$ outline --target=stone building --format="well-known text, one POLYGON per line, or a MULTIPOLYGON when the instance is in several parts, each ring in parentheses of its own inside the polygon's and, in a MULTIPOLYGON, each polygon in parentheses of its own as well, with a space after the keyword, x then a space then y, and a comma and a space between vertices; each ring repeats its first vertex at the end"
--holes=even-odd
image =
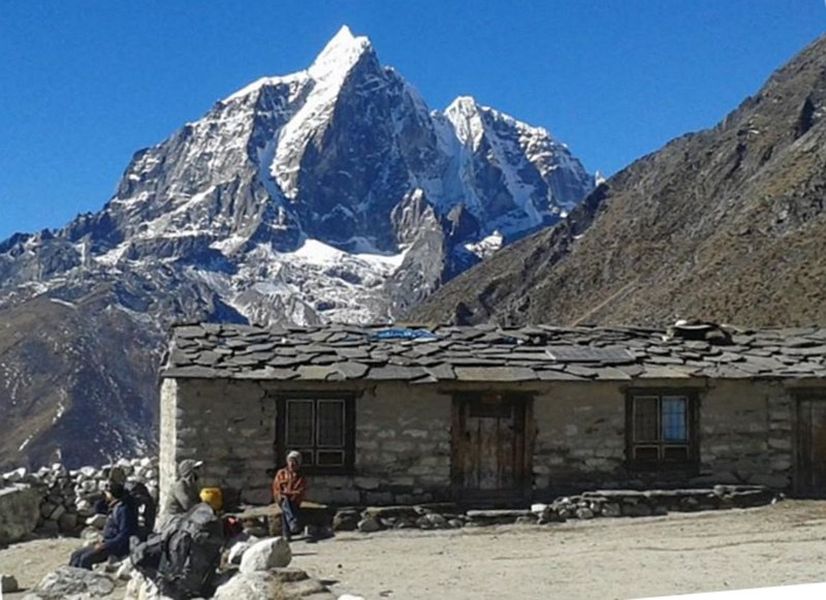
POLYGON ((612 487, 694 486, 715 483, 754 483, 807 495, 826 494, 826 328, 747 330, 699 324, 659 330, 635 327, 438 327, 431 330, 333 325, 308 328, 270 329, 235 325, 205 324, 174 327, 168 361, 161 374, 161 493, 169 487, 177 460, 196 457, 204 461, 204 480, 252 502, 268 502, 271 477, 288 449, 300 450, 311 482, 310 500, 340 504, 382 504, 450 500, 483 504, 517 504, 579 490, 612 487))

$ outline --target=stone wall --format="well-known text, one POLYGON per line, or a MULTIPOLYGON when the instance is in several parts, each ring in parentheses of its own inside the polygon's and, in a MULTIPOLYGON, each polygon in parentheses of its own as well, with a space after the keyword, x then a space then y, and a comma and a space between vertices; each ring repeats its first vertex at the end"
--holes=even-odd
POLYGON ((372 387, 356 400, 356 443, 355 474, 351 476, 314 476, 310 496, 320 502, 360 505, 426 502, 447 499, 450 495, 450 442, 451 398, 431 388, 415 388, 394 382, 372 387))
POLYGON ((713 483, 747 483, 765 485, 778 489, 788 488, 792 482, 794 460, 793 439, 793 414, 795 403, 793 392, 777 382, 718 381, 701 397, 700 434, 701 478, 713 483))
MULTIPOLYGON (((356 395, 356 452, 354 473, 345 475, 312 475, 308 499, 322 503, 363 504, 422 502, 443 498, 449 493, 450 473, 450 398, 430 389, 414 390, 399 384, 391 382, 366 389, 350 388, 356 395)), ((271 470, 284 460, 274 455, 276 403, 270 392, 278 391, 271 383, 237 381, 167 380, 161 388, 161 497, 174 479, 175 464, 186 457, 203 460, 202 485, 217 485, 227 490, 239 492, 242 500, 257 503, 270 502, 271 470)))
POLYGON ((31 485, 15 483, 0 487, 0 547, 18 541, 35 530, 40 516, 39 507, 42 492, 31 485))
MULTIPOLYGON (((794 397, 780 382, 687 380, 683 381, 567 382, 510 386, 511 390, 534 395, 528 448, 533 447, 532 464, 534 499, 542 500, 587 489, 629 487, 639 489, 655 487, 725 483, 766 485, 783 490, 790 485, 793 466, 792 428, 794 397), (700 472, 643 473, 626 469, 626 392, 644 387, 694 390, 699 398, 700 472)), ((371 505, 434 502, 451 500, 451 393, 459 387, 411 386, 390 381, 365 387, 358 382, 339 382, 312 386, 295 382, 190 380, 165 381, 162 388, 161 425, 161 492, 173 478, 175 463, 186 457, 204 460, 203 483, 241 492, 241 499, 255 503, 268 503, 271 470, 284 461, 275 455, 276 404, 272 393, 289 389, 297 392, 350 391, 356 395, 355 472, 344 475, 312 475, 309 500, 340 505, 371 505)))
POLYGON ((544 499, 569 490, 588 489, 625 478, 624 468, 625 454, 625 392, 615 383, 595 382, 586 384, 557 384, 535 395, 533 410, 536 432, 533 461, 534 494, 537 499, 544 499))
POLYGON ((260 503, 269 502, 270 471, 274 464, 275 412, 275 400, 266 397, 266 391, 261 384, 252 381, 196 380, 164 381, 161 396, 161 445, 160 462, 162 507, 166 492, 173 481, 177 462, 187 458, 205 461, 201 473, 203 486, 217 485, 230 492, 234 490, 243 494, 243 500, 260 503))
POLYGON ((708 381, 688 379, 684 381, 635 381, 633 385, 616 383, 558 384, 535 396, 534 408, 536 435, 533 469, 535 497, 541 499, 560 493, 588 489, 596 485, 604 487, 630 487, 642 489, 672 485, 741 484, 763 485, 782 490, 790 488, 794 468, 793 425, 795 402, 793 392, 779 382, 757 382, 749 380, 722 380, 708 381), (626 467, 625 401, 628 389, 647 388, 694 391, 699 401, 699 466, 697 472, 649 472, 629 471, 626 467))

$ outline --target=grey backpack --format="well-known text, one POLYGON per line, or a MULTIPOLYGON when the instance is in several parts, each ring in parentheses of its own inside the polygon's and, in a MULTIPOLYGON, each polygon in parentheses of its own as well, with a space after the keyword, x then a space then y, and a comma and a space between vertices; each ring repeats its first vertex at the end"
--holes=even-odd
POLYGON ((178 518, 174 518, 166 525, 161 533, 163 539, 161 555, 157 571, 158 581, 162 593, 173 598, 180 599, 212 595, 214 578, 220 562, 224 539, 222 521, 208 504, 200 503, 178 518))

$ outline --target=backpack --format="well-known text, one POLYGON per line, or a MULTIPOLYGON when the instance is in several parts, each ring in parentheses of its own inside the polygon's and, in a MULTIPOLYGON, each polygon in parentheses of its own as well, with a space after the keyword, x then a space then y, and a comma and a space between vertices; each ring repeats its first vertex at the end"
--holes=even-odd
POLYGON ((157 570, 158 583, 162 593, 176 599, 204 596, 209 597, 213 590, 213 580, 220 562, 224 539, 222 522, 208 504, 201 502, 179 517, 171 520, 160 533, 162 550, 157 570))

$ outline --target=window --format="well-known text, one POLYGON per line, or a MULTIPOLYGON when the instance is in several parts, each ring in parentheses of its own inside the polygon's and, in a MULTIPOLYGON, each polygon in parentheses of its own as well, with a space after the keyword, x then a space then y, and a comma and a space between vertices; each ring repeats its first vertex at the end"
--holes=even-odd
POLYGON ((338 471, 347 470, 353 466, 353 399, 346 397, 286 397, 278 399, 277 414, 276 440, 277 464, 283 463, 285 452, 296 450, 302 454, 302 466, 309 471, 338 471))
POLYGON ((675 393, 657 393, 642 392, 632 394, 628 401, 628 458, 631 463, 647 466, 683 465, 694 461, 697 455, 694 434, 693 418, 695 401, 692 395, 675 393))

